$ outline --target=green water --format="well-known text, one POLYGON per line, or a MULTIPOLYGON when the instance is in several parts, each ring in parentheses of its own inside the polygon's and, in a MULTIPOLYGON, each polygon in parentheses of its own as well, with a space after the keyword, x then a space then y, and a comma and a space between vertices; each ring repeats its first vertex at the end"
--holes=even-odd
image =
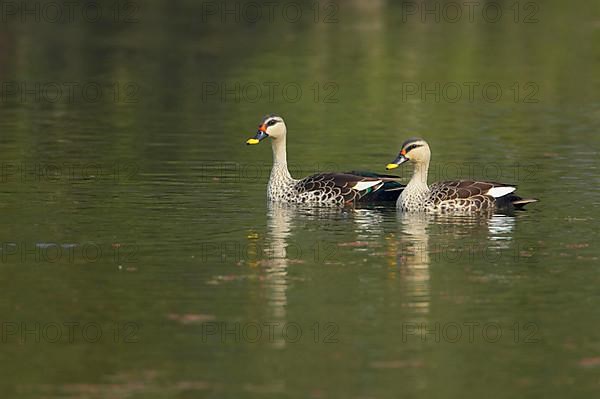
MULTIPOLYGON (((0 113, 1 211, 0 390, 6 398, 243 398, 252 397, 345 398, 440 397, 589 397, 600 390, 599 236, 600 8, 596 2, 495 3, 504 11, 499 22, 488 22, 479 12, 452 23, 453 10, 438 2, 440 17, 419 15, 418 3, 356 0, 330 3, 294 3, 304 11, 296 23, 276 10, 273 20, 223 19, 217 4, 186 1, 123 4, 103 3, 104 17, 95 23, 77 16, 66 24, 25 21, 10 15, 0 23, 0 113), (265 198, 271 160, 271 145, 245 146, 264 113, 281 113, 288 125, 288 157, 293 175, 356 169, 382 172, 409 136, 427 138, 433 150, 430 181, 460 177, 497 180, 518 184, 520 194, 541 199, 526 212, 482 218, 398 216, 393 208, 375 207, 341 210, 270 207, 265 198)), ((406 180, 411 168, 403 166, 398 172, 406 180)))

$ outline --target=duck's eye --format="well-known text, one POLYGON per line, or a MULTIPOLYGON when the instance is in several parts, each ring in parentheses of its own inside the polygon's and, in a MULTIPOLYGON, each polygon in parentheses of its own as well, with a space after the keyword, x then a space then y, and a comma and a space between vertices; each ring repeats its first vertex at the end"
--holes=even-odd
POLYGON ((414 149, 423 146, 418 144, 417 144, 413 144, 409 146, 406 149, 406 151, 407 153, 414 149))
POLYGON ((268 126, 272 126, 276 124, 278 122, 275 120, 270 120, 267 124, 268 126))

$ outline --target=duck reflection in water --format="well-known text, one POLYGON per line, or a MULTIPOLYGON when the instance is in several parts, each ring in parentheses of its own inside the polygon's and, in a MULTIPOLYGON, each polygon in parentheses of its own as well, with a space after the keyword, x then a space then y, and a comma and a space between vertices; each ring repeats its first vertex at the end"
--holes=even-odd
MULTIPOLYGON (((262 292, 269 306, 268 311, 271 320, 285 323, 287 319, 288 289, 290 282, 289 266, 313 260, 313 247, 301 248, 292 238, 306 233, 311 234, 313 223, 320 232, 324 225, 332 234, 326 236, 333 241, 329 244, 338 248, 351 247, 353 251, 360 251, 365 259, 385 258, 389 266, 388 273, 390 280, 401 284, 406 298, 405 305, 414 309, 415 317, 429 315, 431 299, 431 263, 460 263, 469 260, 473 247, 466 242, 473 242, 483 248, 499 248, 510 245, 515 223, 515 217, 504 215, 471 216, 437 215, 422 213, 398 213, 393 210, 364 208, 351 210, 330 208, 299 207, 283 204, 269 203, 267 213, 267 232, 264 238, 263 259, 254 266, 260 266, 260 280, 263 286, 262 292), (349 243, 357 245, 347 245, 348 236, 352 236, 349 243)), ((334 264, 341 262, 337 257, 330 262, 334 264)), ((275 345, 286 345, 282 340, 275 345)))
MULTIPOLYGON (((386 237, 390 262, 403 282, 409 305, 419 313, 429 312, 430 294, 430 269, 432 262, 463 264, 478 255, 489 253, 490 249, 495 251, 509 248, 512 244, 512 239, 515 222, 515 216, 500 214, 478 215, 451 215, 419 213, 398 213, 399 238, 386 237)), ((392 272, 391 277, 397 277, 392 272)))
POLYGON ((298 259, 297 248, 288 248, 288 239, 291 233, 291 222, 293 217, 292 210, 284 206, 279 206, 276 204, 270 204, 268 210, 267 231, 267 245, 265 249, 265 253, 267 260, 265 270, 265 278, 268 284, 268 300, 273 312, 274 319, 285 319, 286 315, 289 259, 298 259))
POLYGON ((397 217, 401 232, 400 240, 390 240, 392 245, 396 244, 394 250, 395 255, 394 259, 399 268, 399 276, 405 286, 403 291, 407 297, 408 302, 408 306, 413 307, 417 314, 426 314, 429 312, 430 300, 430 274, 429 241, 428 228, 430 224, 430 216, 426 214, 412 213, 398 213, 397 217))

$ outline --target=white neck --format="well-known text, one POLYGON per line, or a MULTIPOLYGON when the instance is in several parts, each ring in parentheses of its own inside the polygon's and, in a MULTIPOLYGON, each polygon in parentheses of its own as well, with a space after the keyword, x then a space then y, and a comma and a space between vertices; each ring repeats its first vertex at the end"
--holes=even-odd
POLYGON ((289 172, 287 164, 286 143, 286 138, 284 136, 276 139, 272 139, 273 161, 273 166, 270 178, 270 182, 277 180, 293 180, 289 172))
POLYGON ((415 163, 413 175, 407 186, 411 186, 416 188, 423 187, 428 190, 427 182, 428 178, 428 173, 429 161, 423 162, 415 163))
POLYGON ((406 205, 406 202, 421 201, 421 197, 426 196, 429 192, 429 188, 427 184, 429 161, 415 163, 413 175, 406 187, 398 199, 398 205, 406 205))

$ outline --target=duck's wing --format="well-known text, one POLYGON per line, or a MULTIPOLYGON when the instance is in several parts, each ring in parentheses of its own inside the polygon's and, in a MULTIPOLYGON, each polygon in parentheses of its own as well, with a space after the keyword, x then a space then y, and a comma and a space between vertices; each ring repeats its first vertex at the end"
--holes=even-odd
POLYGON ((433 203, 444 207, 469 210, 472 211, 488 209, 492 207, 498 202, 505 202, 506 197, 516 190, 516 186, 494 182, 467 180, 460 180, 456 181, 445 181, 436 183, 430 186, 430 197, 433 203))
POLYGON ((513 193, 516 189, 516 185, 493 182, 466 180, 448 181, 436 183, 430 186, 432 200, 436 203, 444 203, 457 206, 457 208, 468 208, 471 210, 481 210, 486 209, 493 205, 498 209, 512 210, 515 209, 522 209, 525 205, 539 201, 534 198, 521 198, 513 193))
POLYGON ((500 198, 510 194, 516 190, 516 186, 502 183, 481 181, 467 180, 458 180, 456 181, 444 181, 433 184, 430 188, 432 192, 436 194, 436 198, 440 200, 466 199, 481 196, 487 196, 491 198, 500 198))
POLYGON ((296 183, 296 189, 299 195, 307 193, 312 193, 313 195, 322 199, 333 199, 337 197, 345 203, 349 203, 360 200, 363 197, 382 188, 385 182, 381 178, 369 177, 346 173, 320 173, 304 178, 296 183))

